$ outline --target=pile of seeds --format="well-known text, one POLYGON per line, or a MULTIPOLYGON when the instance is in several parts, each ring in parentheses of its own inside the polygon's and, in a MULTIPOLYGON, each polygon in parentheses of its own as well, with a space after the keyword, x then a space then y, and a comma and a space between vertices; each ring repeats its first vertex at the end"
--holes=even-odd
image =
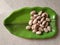
POLYGON ((26 26, 27 31, 28 30, 32 30, 32 32, 35 32, 37 34, 41 34, 43 32, 47 32, 51 31, 51 27, 49 26, 50 22, 50 18, 49 18, 47 13, 42 11, 38 12, 38 13, 35 11, 31 11, 30 15, 31 15, 29 23, 28 24, 30 25, 26 26))

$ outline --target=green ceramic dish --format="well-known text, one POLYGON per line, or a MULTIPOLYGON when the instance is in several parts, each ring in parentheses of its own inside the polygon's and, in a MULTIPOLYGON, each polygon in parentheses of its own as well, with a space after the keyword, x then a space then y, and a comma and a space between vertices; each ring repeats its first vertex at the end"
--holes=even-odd
POLYGON ((54 11, 48 7, 26 7, 15 11, 11 14, 9 14, 11 15, 4 20, 4 24, 9 31, 13 34, 20 37, 31 39, 43 39, 50 38, 56 35, 57 31, 56 26, 56 15, 55 11, 54 11), (26 30, 25 28, 28 24, 28 22, 30 18, 30 13, 33 9, 34 10, 38 12, 41 10, 42 10, 48 13, 51 20, 50 25, 52 27, 52 31, 48 33, 43 32, 43 34, 39 35, 36 34, 31 32, 31 31, 26 30))

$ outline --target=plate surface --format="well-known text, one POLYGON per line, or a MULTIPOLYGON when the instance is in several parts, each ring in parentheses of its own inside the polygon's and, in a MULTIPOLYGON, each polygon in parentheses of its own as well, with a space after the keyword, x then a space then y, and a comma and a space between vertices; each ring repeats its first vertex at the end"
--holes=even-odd
POLYGON ((11 14, 9 15, 11 16, 7 17, 4 21, 4 24, 9 31, 13 34, 20 37, 31 39, 43 39, 50 38, 56 35, 57 31, 56 22, 56 15, 55 10, 54 12, 51 8, 47 7, 26 7, 15 11, 11 14), (42 10, 48 13, 49 16, 51 20, 50 25, 52 27, 52 31, 48 33, 45 33, 44 31, 44 33, 40 35, 36 35, 36 34, 31 32, 31 31, 26 30, 25 28, 28 24, 28 22, 30 19, 30 13, 33 9, 34 10, 38 12, 42 10))

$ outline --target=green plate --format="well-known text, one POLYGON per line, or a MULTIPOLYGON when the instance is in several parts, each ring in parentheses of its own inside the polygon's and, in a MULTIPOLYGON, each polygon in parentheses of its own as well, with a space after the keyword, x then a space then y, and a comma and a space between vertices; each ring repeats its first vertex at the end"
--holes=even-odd
POLYGON ((15 35, 23 38, 34 39, 43 39, 50 38, 56 35, 57 31, 56 22, 56 15, 55 10, 54 12, 51 8, 47 7, 26 7, 15 11, 11 14, 9 14, 11 15, 4 20, 4 24, 9 31, 10 32, 15 35), (31 32, 33 31, 29 31, 24 28, 28 25, 28 21, 30 20, 30 13, 33 9, 34 10, 38 12, 41 10, 42 10, 48 13, 49 16, 51 20, 50 25, 52 27, 52 31, 47 33, 43 32, 43 34, 39 35, 38 35, 34 33, 31 32))

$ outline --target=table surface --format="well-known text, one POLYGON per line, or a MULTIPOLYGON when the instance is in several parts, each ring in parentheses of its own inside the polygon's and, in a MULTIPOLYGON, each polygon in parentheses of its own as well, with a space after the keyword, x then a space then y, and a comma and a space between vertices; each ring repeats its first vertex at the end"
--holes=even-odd
POLYGON ((60 27, 59 29, 60 25, 60 1, 58 0, 0 0, 0 45, 59 45, 60 43, 60 27), (57 14, 58 20, 57 22, 58 32, 58 33, 56 37, 50 39, 40 40, 32 40, 20 38, 13 35, 7 30, 3 24, 4 19, 9 16, 10 13, 17 9, 24 7, 33 7, 34 6, 38 6, 45 7, 43 6, 48 7, 49 7, 53 9, 53 11, 54 9, 57 14))

